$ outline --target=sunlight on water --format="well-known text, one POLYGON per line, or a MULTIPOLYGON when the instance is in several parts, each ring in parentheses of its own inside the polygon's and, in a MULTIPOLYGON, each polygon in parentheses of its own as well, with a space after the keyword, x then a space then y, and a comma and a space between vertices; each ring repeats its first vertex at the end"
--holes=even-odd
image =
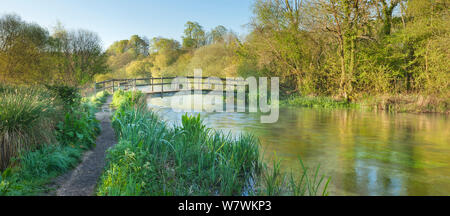
MULTIPOLYGON (((275 154, 283 160, 283 169, 288 170, 298 170, 299 166, 297 159, 300 155, 307 165, 311 167, 321 164, 321 171, 325 174, 332 177, 330 188, 330 194, 335 195, 450 195, 450 124, 446 115, 439 115, 393 114, 368 112, 353 110, 329 110, 294 108, 281 108, 279 121, 274 124, 260 124, 260 114, 254 113, 200 113, 205 123, 210 127, 230 132, 236 135, 242 132, 254 133, 261 141, 265 155, 268 160, 275 154)), ((183 112, 178 113, 169 108, 171 98, 167 97, 163 99, 155 97, 149 100, 150 107, 158 112, 162 119, 172 124, 179 124, 183 112)))

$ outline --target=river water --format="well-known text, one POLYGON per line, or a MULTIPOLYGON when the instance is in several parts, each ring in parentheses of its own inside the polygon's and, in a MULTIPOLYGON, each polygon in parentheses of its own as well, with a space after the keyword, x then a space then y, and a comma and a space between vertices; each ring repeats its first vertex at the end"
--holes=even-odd
MULTIPOLYGON (((314 167, 320 164, 322 173, 332 178, 329 189, 330 195, 450 195, 450 123, 447 115, 417 114, 391 114, 383 112, 375 112, 339 109, 335 110, 281 107, 278 122, 273 124, 260 124, 260 113, 200 113, 205 124, 209 127, 231 132, 235 135, 242 133, 251 133, 260 139, 265 158, 269 162, 274 155, 282 160, 282 168, 287 171, 298 172, 300 167, 297 158, 301 157, 307 166, 314 167)), ((170 107, 172 97, 159 98, 155 97, 148 100, 149 106, 159 114, 161 118, 171 124, 180 124, 181 117, 185 112, 174 112, 170 107)))

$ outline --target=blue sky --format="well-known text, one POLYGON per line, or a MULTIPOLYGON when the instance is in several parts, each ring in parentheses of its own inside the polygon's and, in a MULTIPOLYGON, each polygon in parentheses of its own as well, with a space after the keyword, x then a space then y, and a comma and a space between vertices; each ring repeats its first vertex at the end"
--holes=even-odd
POLYGON ((247 33, 245 24, 249 23, 252 13, 251 6, 254 0, 0 0, 0 16, 10 12, 20 15, 24 21, 37 23, 51 31, 53 26, 59 21, 68 29, 74 29, 81 28, 97 32, 100 36, 105 47, 109 46, 112 42, 128 38, 135 33, 149 38, 160 36, 181 40, 184 28, 184 24, 188 21, 198 21, 207 31, 218 25, 223 25, 239 34, 243 35, 247 33))

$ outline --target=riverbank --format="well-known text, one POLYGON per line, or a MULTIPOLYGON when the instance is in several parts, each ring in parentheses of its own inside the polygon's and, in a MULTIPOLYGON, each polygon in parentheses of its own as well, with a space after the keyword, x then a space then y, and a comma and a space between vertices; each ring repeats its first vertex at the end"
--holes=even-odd
POLYGON ((97 182, 104 169, 106 162, 105 158, 107 149, 118 143, 116 141, 114 132, 111 126, 111 110, 110 105, 112 101, 112 96, 105 95, 106 100, 101 107, 100 111, 96 113, 96 118, 100 124, 101 132, 97 138, 95 147, 85 153, 79 165, 74 170, 59 177, 54 181, 54 188, 58 189, 51 195, 62 196, 90 196, 94 195, 95 187, 97 186, 97 182))
POLYGON ((299 96, 295 95, 284 99, 280 101, 280 105, 285 106, 316 108, 325 108, 329 109, 338 108, 364 109, 371 110, 380 110, 399 113, 437 113, 450 114, 449 103, 450 105, 450 99, 448 98, 432 96, 412 95, 402 95, 386 95, 362 97, 350 102, 337 99, 331 97, 299 96))
POLYGON ((276 160, 273 164, 268 164, 262 161, 259 140, 251 135, 242 135, 235 139, 231 135, 205 127, 199 116, 183 115, 181 126, 172 127, 161 121, 157 115, 148 109, 141 92, 115 92, 113 103, 117 109, 113 117, 113 126, 119 138, 118 144, 108 152, 109 163, 99 183, 98 195, 105 196, 120 196, 195 195, 326 195, 328 182, 324 176, 320 176, 318 169, 310 170, 303 166, 303 173, 296 175, 289 173, 283 173, 280 168, 280 162, 276 160))
POLYGON ((0 195, 39 195, 47 193, 52 189, 49 185, 54 178, 74 168, 79 162, 84 152, 92 148, 95 144, 95 139, 100 131, 99 125, 95 117, 98 105, 104 101, 107 94, 102 93, 89 99, 80 97, 77 89, 63 86, 31 87, 3 86, 0 90, 0 116, 1 120, 0 135, 2 171, 0 181, 0 195))

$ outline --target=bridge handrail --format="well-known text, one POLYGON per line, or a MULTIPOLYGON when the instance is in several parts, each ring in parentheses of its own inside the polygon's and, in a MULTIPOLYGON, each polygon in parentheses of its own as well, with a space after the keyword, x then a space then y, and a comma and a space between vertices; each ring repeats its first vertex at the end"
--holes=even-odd
MULTIPOLYGON (((96 85, 112 82, 130 81, 134 81, 153 80, 160 80, 175 79, 179 77, 148 77, 150 78, 145 78, 127 79, 112 79, 99 82, 96 82, 96 85)), ((198 77, 190 76, 186 76, 182 78, 191 79, 202 79, 202 80, 210 78, 211 77, 198 77)), ((239 81, 241 80, 235 80, 233 78, 229 77, 231 78, 217 78, 220 79, 222 81, 226 81, 230 80, 239 81)))

